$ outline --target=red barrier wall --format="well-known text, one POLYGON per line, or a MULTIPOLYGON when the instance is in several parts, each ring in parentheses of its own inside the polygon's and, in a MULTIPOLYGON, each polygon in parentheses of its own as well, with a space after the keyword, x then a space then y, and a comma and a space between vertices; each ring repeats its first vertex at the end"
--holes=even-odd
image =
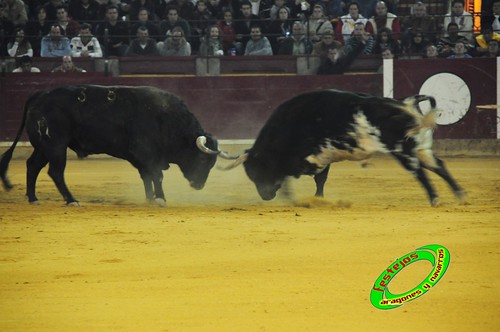
MULTIPOLYGON (((276 105, 301 92, 326 88, 334 88, 367 93, 379 96, 383 95, 383 78, 381 74, 367 74, 320 76, 233 76, 211 77, 104 77, 102 73, 88 73, 75 75, 42 73, 37 75, 9 74, 0 78, 0 141, 12 141, 20 124, 24 103, 30 94, 41 89, 70 84, 89 83, 107 85, 149 85, 173 92, 185 100, 189 108, 198 118, 204 128, 215 136, 222 139, 254 139, 276 105)), ((455 60, 442 59, 430 60, 394 60, 394 98, 402 98, 417 94, 424 81, 429 77, 437 73, 448 72, 463 78, 471 93, 471 105, 465 117, 455 124, 439 126, 435 133, 435 138, 456 138, 467 139, 496 138, 497 109, 477 111, 476 105, 496 105, 496 59, 477 59, 455 60)))
POLYGON ((378 95, 382 95, 382 78, 381 74, 328 76, 254 76, 232 77, 200 77, 112 78, 89 73, 68 75, 62 74, 40 74, 36 75, 10 74, 0 79, 1 92, 0 115, 0 141, 12 141, 20 124, 24 103, 30 94, 40 89, 70 84, 78 84, 87 83, 107 85, 144 85, 155 86, 173 92, 185 100, 189 108, 197 117, 206 130, 221 139, 253 139, 276 106, 287 99, 303 91, 328 88, 336 88, 368 93, 378 95))

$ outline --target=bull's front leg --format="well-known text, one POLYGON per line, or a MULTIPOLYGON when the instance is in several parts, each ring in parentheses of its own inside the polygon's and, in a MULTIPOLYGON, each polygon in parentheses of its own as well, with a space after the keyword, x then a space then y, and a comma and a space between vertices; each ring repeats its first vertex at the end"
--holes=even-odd
POLYGON ((326 182, 328 175, 330 167, 330 165, 328 165, 323 171, 313 177, 316 184, 316 191, 315 196, 318 197, 324 197, 324 186, 326 182))
POLYGON ((152 181, 152 177, 150 173, 147 171, 143 169, 139 169, 139 172, 144 185, 146 198, 148 201, 152 201, 154 198, 152 181))
POLYGON ((163 174, 161 170, 157 170, 152 172, 152 181, 154 186, 155 200, 158 205, 162 207, 166 207, 166 201, 164 193, 162 186, 163 174))

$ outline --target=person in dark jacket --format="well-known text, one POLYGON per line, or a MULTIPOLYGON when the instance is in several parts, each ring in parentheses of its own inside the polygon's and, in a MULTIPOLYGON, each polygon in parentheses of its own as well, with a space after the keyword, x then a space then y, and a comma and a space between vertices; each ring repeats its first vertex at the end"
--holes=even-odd
POLYGON ((317 72, 318 75, 323 75, 342 74, 347 71, 349 67, 363 50, 363 46, 360 45, 348 53, 345 53, 334 46, 328 49, 327 56, 323 58, 321 58, 321 62, 317 72))
POLYGON ((140 26, 137 31, 137 37, 131 43, 126 52, 126 56, 155 56, 159 55, 156 45, 156 41, 149 37, 148 29, 144 26, 140 26))

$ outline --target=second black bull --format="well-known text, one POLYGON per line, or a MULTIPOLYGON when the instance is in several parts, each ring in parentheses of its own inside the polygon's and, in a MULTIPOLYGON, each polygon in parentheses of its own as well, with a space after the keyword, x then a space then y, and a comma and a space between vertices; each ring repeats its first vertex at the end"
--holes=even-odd
POLYGON ((267 200, 273 199, 288 176, 314 175, 317 187, 316 196, 323 196, 323 190, 331 163, 346 160, 364 160, 377 152, 390 153, 408 170, 412 172, 425 189, 432 206, 438 205, 438 195, 424 172, 424 168, 436 173, 447 182, 460 201, 466 195, 446 169, 443 161, 436 157, 432 150, 432 130, 435 125, 435 118, 438 111, 433 97, 419 95, 400 100, 379 97, 336 90, 322 90, 302 94, 292 98, 279 106, 270 117, 261 130, 253 146, 225 169, 229 169, 243 163, 247 174, 254 183, 262 199, 267 200), (429 100, 431 108, 424 116, 418 104, 429 100))

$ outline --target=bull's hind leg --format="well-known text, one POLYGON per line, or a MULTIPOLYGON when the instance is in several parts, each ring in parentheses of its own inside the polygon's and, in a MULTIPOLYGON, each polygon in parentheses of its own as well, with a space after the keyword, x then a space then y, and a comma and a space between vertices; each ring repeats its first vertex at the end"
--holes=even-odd
POLYGON ((330 165, 328 165, 323 171, 313 177, 316 184, 316 191, 315 196, 318 197, 323 197, 324 195, 324 186, 326 182, 328 175, 330 167, 330 165))
POLYGON ((49 168, 48 173, 54 182, 57 188, 65 200, 67 205, 72 206, 78 206, 78 203, 70 192, 65 182, 64 176, 64 172, 66 165, 66 146, 62 147, 54 147, 46 150, 50 150, 49 161, 49 168))
POLYGON ((439 199, 437 194, 434 188, 430 182, 423 169, 420 162, 417 157, 412 156, 399 153, 392 153, 400 162, 403 166, 413 174, 414 174, 417 179, 425 189, 428 195, 431 205, 435 206, 439 205, 439 199))
POLYGON ((40 172, 48 163, 48 159, 36 148, 28 159, 26 163, 27 167, 27 179, 26 184, 27 182, 26 194, 28 201, 32 204, 38 204, 38 199, 36 196, 36 184, 37 178, 40 172))
POLYGON ((434 157, 435 160, 438 167, 434 167, 423 164, 423 167, 435 173, 445 180, 453 191, 456 197, 462 202, 465 200, 466 195, 462 188, 461 188, 450 174, 446 168, 444 163, 441 159, 434 157))

